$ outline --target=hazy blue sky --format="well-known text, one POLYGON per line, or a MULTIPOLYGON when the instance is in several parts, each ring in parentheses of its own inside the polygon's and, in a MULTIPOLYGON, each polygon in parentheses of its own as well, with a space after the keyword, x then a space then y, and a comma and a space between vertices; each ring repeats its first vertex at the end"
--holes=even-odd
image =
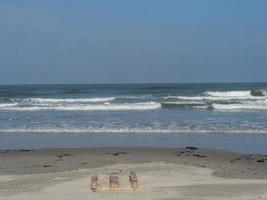
POLYGON ((0 84, 59 83, 106 83, 129 82, 208 82, 267 81, 267 0, 261 0, 137 0, 0 0, 0 84))

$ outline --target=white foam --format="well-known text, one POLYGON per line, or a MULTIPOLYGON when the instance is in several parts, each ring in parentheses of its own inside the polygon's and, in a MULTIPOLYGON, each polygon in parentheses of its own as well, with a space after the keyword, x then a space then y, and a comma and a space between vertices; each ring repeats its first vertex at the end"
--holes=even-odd
POLYGON ((267 100, 263 100, 265 101, 259 101, 251 102, 231 104, 215 104, 217 103, 212 104, 212 106, 214 109, 221 110, 267 110, 267 100))
POLYGON ((144 128, 126 128, 128 127, 122 128, 91 128, 87 127, 89 128, 67 128, 69 129, 63 128, 29 128, 23 129, 25 128, 7 129, 0 129, 0 133, 18 133, 16 132, 23 133, 233 133, 240 134, 238 133, 245 134, 267 134, 267 130, 265 129, 258 130, 248 129, 243 130, 231 129, 226 130, 220 129, 216 130, 204 129, 199 130, 199 129, 166 129, 144 128))
POLYGON ((186 101, 178 101, 170 102, 172 101, 168 102, 163 102, 163 104, 165 104, 169 105, 167 104, 172 105, 190 105, 188 106, 193 105, 191 106, 196 105, 205 105, 205 103, 204 102, 194 101, 188 101, 190 102, 186 101))
POLYGON ((207 109, 211 106, 205 105, 199 105, 201 106, 196 105, 195 107, 194 105, 194 108, 199 109, 207 109))
POLYGON ((168 96, 163 98, 166 99, 178 99, 182 100, 199 101, 210 101, 235 100, 260 100, 265 99, 267 98, 265 94, 267 94, 267 92, 261 91, 263 92, 263 96, 255 96, 251 95, 251 91, 249 90, 245 90, 247 91, 209 91, 205 92, 203 96, 168 96))
POLYGON ((166 99, 176 99, 181 100, 198 101, 224 101, 235 100, 259 100, 266 99, 266 97, 264 96, 254 96, 251 95, 247 96, 168 96, 163 98, 166 99))
POLYGON ((17 103, 1 103, 0 106, 0 108, 5 108, 8 107, 6 108, 16 106, 19 104, 17 103))
POLYGON ((181 100, 198 101, 213 101, 230 100, 257 100, 263 99, 266 97, 261 97, 247 96, 233 97, 229 96, 223 97, 219 97, 203 96, 192 96, 194 97, 186 96, 167 96, 169 97, 164 97, 164 99, 176 99, 181 100))
POLYGON ((213 97, 251 97, 252 95, 251 96, 251 91, 249 90, 245 91, 222 91, 224 92, 220 91, 212 91, 214 92, 210 91, 204 93, 206 94, 213 97))
POLYGON ((86 105, 65 105, 41 106, 18 107, 6 107, 0 108, 1 110, 20 111, 34 111, 47 110, 68 111, 104 111, 129 110, 150 110, 162 108, 160 103, 152 102, 145 102, 143 103, 134 103, 114 104, 108 103, 104 104, 86 105))
POLYGON ((115 97, 98 97, 94 98, 68 98, 64 99, 56 98, 30 98, 26 100, 33 102, 46 103, 67 103, 84 102, 102 102, 106 102, 110 101, 115 100, 115 97))

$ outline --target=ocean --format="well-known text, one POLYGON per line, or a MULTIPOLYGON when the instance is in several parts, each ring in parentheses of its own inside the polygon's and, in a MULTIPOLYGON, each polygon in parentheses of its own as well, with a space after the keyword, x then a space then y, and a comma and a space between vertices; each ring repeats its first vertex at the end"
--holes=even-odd
POLYGON ((163 147, 173 147, 181 145, 196 145, 204 147, 246 152, 267 153, 267 83, 211 83, 189 84, 116 84, 78 85, 0 85, 0 149, 15 148, 81 147, 110 146, 140 146, 163 147))

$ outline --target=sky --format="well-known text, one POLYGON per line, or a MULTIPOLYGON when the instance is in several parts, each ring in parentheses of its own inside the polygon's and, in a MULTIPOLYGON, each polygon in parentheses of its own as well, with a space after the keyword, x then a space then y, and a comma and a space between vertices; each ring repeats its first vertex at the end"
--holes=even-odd
POLYGON ((145 83, 202 82, 267 82, 267 0, 261 0, 104 0, 0 0, 0 84, 40 84, 75 83, 145 83))

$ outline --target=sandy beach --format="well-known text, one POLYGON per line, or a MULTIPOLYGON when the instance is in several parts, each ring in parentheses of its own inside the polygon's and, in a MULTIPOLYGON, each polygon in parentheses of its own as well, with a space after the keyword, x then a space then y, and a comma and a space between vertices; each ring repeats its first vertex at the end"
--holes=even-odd
POLYGON ((55 199, 62 200, 74 199, 78 200, 87 199, 188 199, 214 199, 267 199, 267 155, 248 155, 214 150, 200 149, 193 147, 177 149, 141 148, 111 148, 77 149, 56 149, 34 150, 27 149, 13 150, 1 150, 0 155, 0 200, 6 200, 55 199), (120 178, 120 190, 115 192, 105 189, 108 185, 108 176, 111 174, 117 174, 120 178), (94 193, 90 189, 90 180, 92 175, 98 175, 103 188, 99 191, 94 193), (129 171, 135 171, 137 175, 139 183, 139 189, 136 191, 131 190, 130 184, 128 180, 129 171))

